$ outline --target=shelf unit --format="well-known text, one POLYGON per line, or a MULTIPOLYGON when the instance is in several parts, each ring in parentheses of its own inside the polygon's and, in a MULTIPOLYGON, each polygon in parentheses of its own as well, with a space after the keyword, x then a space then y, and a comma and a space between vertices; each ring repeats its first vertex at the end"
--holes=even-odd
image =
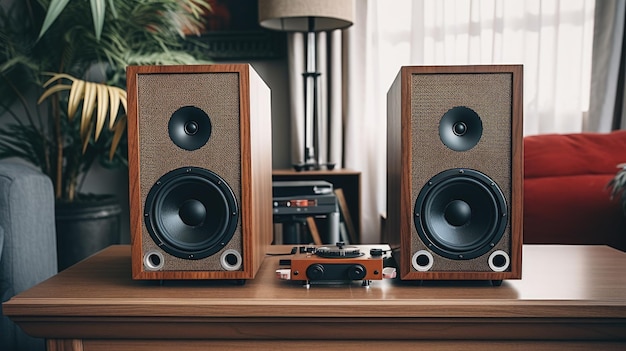
POLYGON ((273 181, 298 181, 319 180, 326 181, 333 184, 334 189, 342 189, 345 196, 347 206, 349 210, 350 217, 353 223, 357 238, 357 243, 361 241, 360 236, 361 202, 360 204, 361 192, 361 173, 356 171, 346 169, 330 170, 320 170, 298 171, 291 169, 282 169, 278 170, 273 170, 273 181))

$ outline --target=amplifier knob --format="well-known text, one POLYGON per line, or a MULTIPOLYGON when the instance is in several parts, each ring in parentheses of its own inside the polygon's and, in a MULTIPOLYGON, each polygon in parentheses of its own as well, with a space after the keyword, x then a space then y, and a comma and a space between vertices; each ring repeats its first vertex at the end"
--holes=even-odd
POLYGON ((307 268, 306 274, 309 279, 312 280, 320 280, 323 278, 324 274, 324 269, 323 265, 319 264, 313 264, 307 268))
POLYGON ((353 280, 358 280, 363 279, 366 275, 366 271, 365 267, 359 264, 354 264, 356 265, 351 266, 348 271, 348 277, 353 280))

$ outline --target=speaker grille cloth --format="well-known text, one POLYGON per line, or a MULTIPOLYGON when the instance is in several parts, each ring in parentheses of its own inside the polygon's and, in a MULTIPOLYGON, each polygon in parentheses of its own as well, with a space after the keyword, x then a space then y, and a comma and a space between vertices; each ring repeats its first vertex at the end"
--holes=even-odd
MULTIPOLYGON (((420 191, 429 179, 442 171, 454 168, 469 168, 482 172, 495 181, 503 192, 508 206, 511 206, 511 144, 512 110, 512 75, 508 73, 489 73, 487 74, 412 74, 411 79, 411 120, 412 184, 411 205, 414 205, 420 191), (475 147, 467 151, 454 151, 445 146, 439 136, 439 123, 443 115, 450 109, 457 106, 471 107, 480 117, 483 125, 483 135, 475 147)), ((452 260, 437 255, 431 251, 435 259, 432 271, 490 271, 487 260, 489 253, 471 260, 452 260)), ((411 240, 411 255, 417 251, 424 249, 429 251, 421 241, 414 225, 412 225, 411 240)), ((493 250, 501 249, 510 254, 510 209, 509 222, 503 237, 493 250)))
MULTIPOLYGON (((143 208, 148 193, 159 177, 170 171, 181 167, 192 166, 208 169, 223 178, 231 186, 241 212, 241 174, 239 77, 238 73, 220 73, 153 74, 139 75, 137 79, 140 158, 140 189, 143 208), (212 134, 207 143, 199 149, 192 151, 181 149, 173 143, 168 134, 168 122, 173 112, 184 106, 196 106, 208 114, 212 124, 212 134)), ((166 258, 163 270, 222 270, 220 262, 221 251, 211 256, 198 260, 187 260, 164 254, 166 258)), ((161 251, 151 238, 144 224, 142 231, 142 248, 144 254, 152 250, 161 251)), ((233 239, 223 249, 234 249, 242 253, 241 223, 238 223, 233 239)))

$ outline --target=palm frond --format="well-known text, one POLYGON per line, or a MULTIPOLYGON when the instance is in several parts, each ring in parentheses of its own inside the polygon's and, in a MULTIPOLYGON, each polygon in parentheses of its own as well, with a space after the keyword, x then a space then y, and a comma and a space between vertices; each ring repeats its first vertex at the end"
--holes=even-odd
POLYGON ((0 8, 0 115, 6 115, 17 100, 24 106, 9 113, 17 121, 14 127, 0 127, 0 157, 20 157, 45 170, 58 188, 56 193, 65 198, 69 188, 76 184, 76 176, 87 171, 95 159, 109 159, 108 164, 124 164, 127 145, 124 137, 127 120, 126 113, 125 70, 128 65, 159 65, 209 63, 208 59, 194 44, 191 49, 189 35, 198 34, 203 28, 203 18, 210 10, 211 0, 18 0, 0 8), (43 72, 57 72, 46 76, 43 72))
POLYGON ((74 80, 72 84, 68 101, 68 108, 67 112, 69 120, 72 120, 76 113, 78 109, 80 102, 84 97, 85 93, 85 88, 86 82, 82 80, 74 80))
POLYGON ((54 23, 61 13, 65 8, 69 2, 69 0, 52 0, 49 5, 48 10, 40 31, 39 35, 39 39, 41 39, 45 33, 46 33, 50 26, 54 23))
MULTIPOLYGON (((123 101, 124 110, 126 110, 126 102, 127 98, 126 95, 126 91, 116 87, 112 86, 108 86, 108 94, 110 102, 109 101, 110 111, 110 116, 117 116, 119 111, 120 103, 123 101)), ((112 130, 115 123, 115 119, 110 117, 109 122, 109 129, 112 130)))
POLYGON ((97 40, 99 41, 101 37, 102 29, 103 29, 106 10, 106 0, 91 0, 91 5, 92 17, 94 25, 94 30, 97 40))
POLYGON ((101 85, 97 85, 97 97, 98 95, 97 103, 97 107, 95 133, 94 139, 96 140, 98 139, 103 128, 104 127, 110 103, 109 98, 109 90, 107 86, 101 85), (101 118, 104 116, 106 118, 101 118))
MULTIPOLYGON (((92 132, 95 129, 93 140, 97 141, 108 118, 109 121, 109 128, 113 129, 115 125, 120 105, 122 105, 125 114, 126 108, 126 93, 123 89, 105 84, 85 81, 63 73, 52 74, 50 79, 44 83, 44 87, 48 87, 40 97, 38 103, 42 102, 54 95, 64 91, 69 90, 69 96, 67 100, 67 115, 70 122, 80 107, 82 109, 79 132, 82 148, 84 153, 91 138, 92 132), (62 80, 69 80, 73 84, 63 84, 62 80)), ((116 152, 113 149, 111 153, 116 152)))
MULTIPOLYGON (((92 121, 92 117, 95 106, 96 100, 98 93, 98 88, 96 83, 86 82, 85 85, 85 94, 83 99, 82 114, 80 122, 80 132, 81 138, 84 142, 89 136, 89 131, 88 127, 90 127, 92 121)), ((107 101, 108 104, 108 98, 107 101)))
POLYGON ((112 142, 109 153, 109 160, 112 160, 117 149, 126 130, 127 120, 126 116, 124 115, 118 122, 113 129, 114 133, 112 140, 112 142))

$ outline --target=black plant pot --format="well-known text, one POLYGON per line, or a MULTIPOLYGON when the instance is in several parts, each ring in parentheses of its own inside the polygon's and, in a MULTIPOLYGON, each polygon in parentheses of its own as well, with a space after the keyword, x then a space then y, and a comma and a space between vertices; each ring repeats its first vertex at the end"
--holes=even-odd
POLYGON ((55 207, 58 265, 58 270, 61 271, 97 252, 111 245, 120 243, 121 207, 118 200, 112 196, 96 200, 78 201, 69 203, 57 202, 55 207))

